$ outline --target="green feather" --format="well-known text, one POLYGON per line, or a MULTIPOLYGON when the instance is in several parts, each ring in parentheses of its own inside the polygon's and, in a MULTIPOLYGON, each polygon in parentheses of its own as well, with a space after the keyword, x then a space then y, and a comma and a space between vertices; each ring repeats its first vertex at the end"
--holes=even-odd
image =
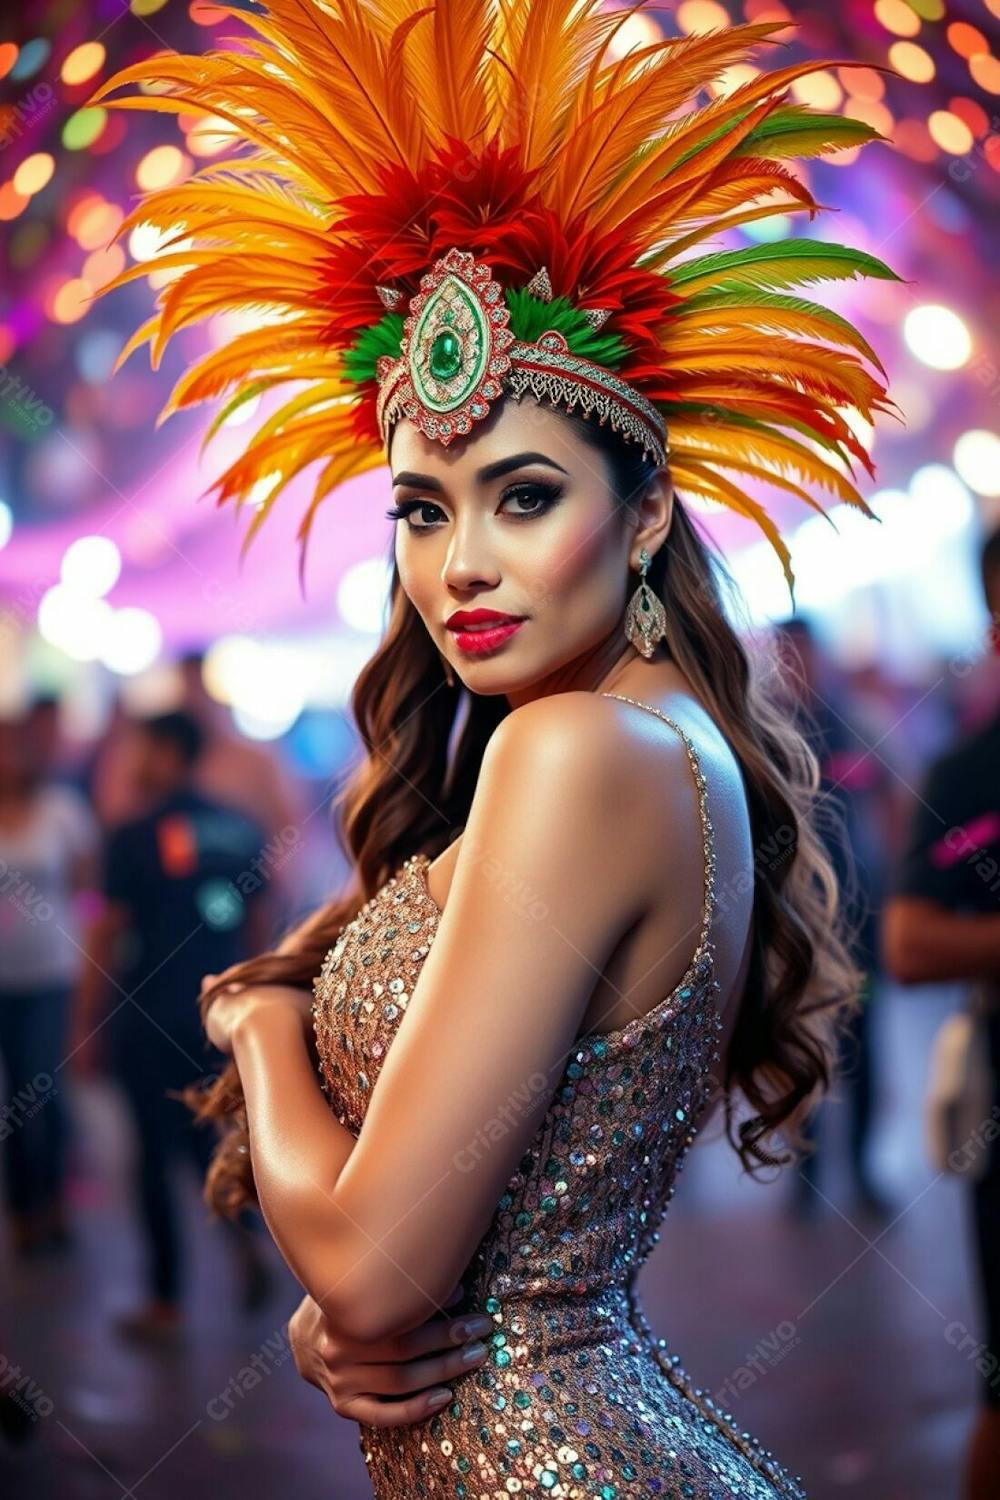
POLYGON ((385 355, 395 358, 400 358, 404 324, 402 313, 388 311, 379 322, 361 331, 354 343, 344 354, 342 370, 343 379, 358 383, 377 378, 377 360, 385 355))
POLYGON ((847 246, 810 239, 790 239, 772 244, 760 244, 736 250, 711 253, 685 262, 665 275, 671 286, 680 289, 689 284, 704 281, 722 281, 729 278, 738 285, 765 287, 823 280, 848 279, 856 275, 899 281, 903 280, 882 261, 868 253, 847 246))
POLYGON ((809 157, 885 138, 875 128, 863 121, 835 114, 817 113, 802 107, 791 107, 775 111, 755 128, 733 152, 736 157, 750 156, 779 159, 796 156, 809 157))
MULTIPOLYGON (((728 117, 706 135, 702 136, 673 162, 668 173, 664 174, 663 180, 669 181, 669 177, 699 153, 714 145, 721 138, 739 126, 752 110, 749 106, 728 117)), ((672 134, 678 134, 680 130, 688 128, 697 115, 682 117, 673 130, 668 130, 661 139, 655 139, 648 145, 650 150, 658 146, 662 147, 672 134)))
POLYGON ((593 329, 581 309, 575 307, 567 297, 559 297, 547 302, 533 296, 523 288, 507 289, 504 294, 511 314, 509 327, 517 339, 526 342, 534 342, 546 331, 553 330, 563 334, 571 354, 611 368, 618 368, 630 351, 630 345, 618 336, 593 329))

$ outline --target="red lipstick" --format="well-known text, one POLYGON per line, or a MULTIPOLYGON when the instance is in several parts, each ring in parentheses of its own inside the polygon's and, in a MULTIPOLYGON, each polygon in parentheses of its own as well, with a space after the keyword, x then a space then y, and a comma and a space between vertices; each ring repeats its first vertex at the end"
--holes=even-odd
POLYGON ((525 618, 486 608, 454 611, 446 623, 459 649, 467 653, 476 654, 492 650, 513 636, 525 618))

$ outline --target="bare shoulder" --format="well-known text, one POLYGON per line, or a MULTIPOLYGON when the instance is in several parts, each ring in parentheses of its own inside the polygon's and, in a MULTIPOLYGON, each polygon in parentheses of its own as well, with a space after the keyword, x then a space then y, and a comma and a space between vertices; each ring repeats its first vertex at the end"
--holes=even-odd
MULTIPOLYGON (((648 759, 652 749, 662 770, 664 766, 664 738, 647 712, 631 710, 617 700, 591 691, 577 690, 547 695, 513 709, 493 732, 487 749, 496 759, 531 754, 543 757, 583 778, 619 778, 626 765, 637 759, 648 759)), ((670 736, 676 740, 676 753, 667 744, 667 758, 682 766, 687 756, 679 736, 670 736)))
POLYGON ((567 785, 585 793, 604 792, 620 810, 633 798, 640 803, 659 786, 668 805, 673 782, 680 786, 691 774, 688 754, 681 736, 646 711, 590 691, 563 693, 551 693, 511 710, 490 737, 487 753, 493 768, 521 766, 529 759, 570 778, 567 785))
POLYGON ((644 842, 662 858, 662 840, 678 833, 699 833, 691 767, 683 738, 648 712, 589 691, 573 691, 549 695, 513 709, 490 738, 480 777, 482 797, 506 805, 510 817, 519 810, 538 823, 559 823, 561 839, 568 847, 584 835, 570 826, 579 819, 589 826, 589 844, 608 857, 619 846, 634 860, 644 842))
POLYGON ((477 786, 475 799, 505 806, 508 818, 522 815, 536 824, 565 823, 586 814, 591 829, 599 829, 609 802, 622 792, 620 761, 615 759, 621 736, 604 702, 585 690, 547 695, 515 708, 499 724, 488 742, 477 786))

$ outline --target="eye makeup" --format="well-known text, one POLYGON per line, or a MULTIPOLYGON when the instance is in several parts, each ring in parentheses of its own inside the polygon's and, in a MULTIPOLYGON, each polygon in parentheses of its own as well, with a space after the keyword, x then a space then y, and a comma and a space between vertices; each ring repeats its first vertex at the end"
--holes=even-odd
MULTIPOLYGON (((514 497, 518 501, 537 502, 534 509, 519 512, 515 510, 506 513, 516 520, 532 520, 548 512, 562 496, 563 487, 557 483, 539 480, 531 480, 508 486, 501 496, 501 504, 514 497)), ((387 518, 394 520, 406 519, 410 532, 435 529, 434 523, 415 525, 407 519, 417 510, 442 510, 433 500, 412 497, 385 511, 387 518)))

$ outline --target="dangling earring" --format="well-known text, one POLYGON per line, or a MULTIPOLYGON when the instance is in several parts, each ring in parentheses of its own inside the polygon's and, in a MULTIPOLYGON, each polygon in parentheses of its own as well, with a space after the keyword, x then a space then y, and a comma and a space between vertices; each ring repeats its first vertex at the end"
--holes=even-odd
POLYGON ((626 637, 646 660, 652 656, 656 643, 666 635, 666 612, 661 601, 646 584, 645 576, 652 561, 647 550, 644 546, 640 551, 639 562, 641 581, 629 602, 625 616, 624 626, 626 637))

